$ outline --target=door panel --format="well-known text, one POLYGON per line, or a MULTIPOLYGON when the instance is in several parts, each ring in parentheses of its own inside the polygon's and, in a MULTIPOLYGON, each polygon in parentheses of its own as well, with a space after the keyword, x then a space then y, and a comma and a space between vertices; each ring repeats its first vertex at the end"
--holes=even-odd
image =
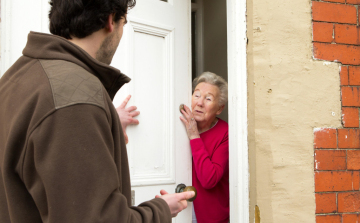
POLYGON ((171 115, 173 105, 174 91, 172 86, 174 73, 172 71, 170 61, 174 59, 173 50, 173 30, 159 29, 159 27, 154 27, 141 23, 135 23, 133 19, 131 23, 133 28, 131 35, 133 42, 133 83, 130 85, 134 94, 137 105, 141 106, 144 110, 139 117, 141 124, 138 128, 129 130, 129 135, 134 135, 134 139, 139 138, 140 140, 133 141, 129 146, 130 169, 132 177, 132 185, 134 186, 175 183, 175 171, 173 139, 174 129, 170 124, 173 115, 171 115))
MULTIPOLYGON (((134 9, 130 10, 128 16, 128 23, 125 27, 124 34, 117 52, 114 57, 112 65, 120 69, 133 80, 118 92, 113 103, 118 106, 128 93, 132 95, 129 105, 136 105, 141 113, 138 117, 141 125, 128 127, 127 132, 129 138, 128 149, 132 187, 135 192, 135 204, 137 205, 146 200, 152 199, 163 188, 170 193, 174 193, 176 185, 180 183, 191 185, 191 153, 188 138, 184 127, 180 119, 179 105, 183 103, 189 105, 191 92, 190 41, 190 0, 174 0, 166 2, 159 0, 137 0, 137 4, 134 9)), ((191 213, 192 203, 189 203, 189 207, 177 216, 172 222, 191 222, 191 213)))
POLYGON ((50 5, 48 0, 1 0, 1 18, 2 16, 1 25, 1 55, 0 78, 6 70, 21 56, 27 41, 27 37, 30 31, 49 33, 49 24, 48 13, 50 9, 50 5))

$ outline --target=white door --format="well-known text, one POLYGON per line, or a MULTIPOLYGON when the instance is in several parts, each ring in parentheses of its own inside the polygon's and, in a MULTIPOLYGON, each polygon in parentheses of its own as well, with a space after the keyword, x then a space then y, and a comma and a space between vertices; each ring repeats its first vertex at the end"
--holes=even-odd
POLYGON ((30 31, 49 33, 49 22, 48 15, 50 8, 49 0, 1 0, 1 59, 0 78, 6 70, 21 56, 27 41, 27 37, 30 31))
MULTIPOLYGON (((135 192, 135 204, 137 205, 146 200, 152 199, 162 188, 170 193, 174 193, 176 185, 180 183, 191 185, 191 153, 185 129, 180 119, 179 105, 183 103, 189 105, 191 96, 190 37, 190 20, 191 6, 190 0, 137 0, 136 6, 128 12, 128 23, 125 27, 124 34, 117 52, 114 57, 112 65, 118 68, 133 80, 120 90, 114 101, 114 105, 119 105, 128 93, 132 95, 129 105, 136 105, 141 113, 138 117, 141 125, 128 128, 127 132, 129 137, 128 149, 132 187, 135 192)), ((186 223, 191 222, 191 213, 192 203, 189 203, 188 208, 178 215, 172 222, 186 223)))

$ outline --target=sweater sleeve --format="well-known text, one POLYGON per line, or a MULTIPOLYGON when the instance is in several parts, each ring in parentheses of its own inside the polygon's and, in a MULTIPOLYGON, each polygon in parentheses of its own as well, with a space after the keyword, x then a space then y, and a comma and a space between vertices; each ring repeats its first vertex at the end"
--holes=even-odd
POLYGON ((23 179, 38 208, 43 221, 51 223, 72 222, 85 222, 89 223, 102 222, 145 222, 150 223, 171 222, 170 210, 165 201, 159 198, 145 202, 137 207, 129 207, 126 198, 121 191, 121 171, 128 171, 127 167, 118 172, 117 166, 122 164, 115 163, 114 156, 119 153, 114 149, 114 141, 112 137, 112 130, 108 123, 107 115, 102 108, 93 105, 79 104, 57 110, 49 116, 34 130, 29 139, 27 153, 24 160, 23 169, 23 179))
POLYGON ((194 166, 198 179, 203 187, 206 189, 210 189, 216 186, 216 185, 222 178, 225 171, 228 167, 229 153, 229 149, 228 134, 226 133, 224 137, 219 144, 217 144, 212 155, 208 153, 209 149, 206 149, 206 146, 201 138, 197 138, 190 141, 194 165, 194 166))

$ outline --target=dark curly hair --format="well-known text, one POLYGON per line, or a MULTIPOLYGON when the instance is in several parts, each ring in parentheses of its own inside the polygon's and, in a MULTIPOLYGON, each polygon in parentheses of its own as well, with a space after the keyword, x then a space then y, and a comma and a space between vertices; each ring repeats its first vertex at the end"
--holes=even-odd
POLYGON ((105 27, 109 15, 113 13, 115 14, 114 21, 117 22, 127 14, 128 9, 134 7, 136 3, 136 0, 50 0, 51 9, 49 14, 50 24, 50 32, 55 35, 61 36, 67 39, 71 39, 71 36, 79 38, 83 38, 105 27))

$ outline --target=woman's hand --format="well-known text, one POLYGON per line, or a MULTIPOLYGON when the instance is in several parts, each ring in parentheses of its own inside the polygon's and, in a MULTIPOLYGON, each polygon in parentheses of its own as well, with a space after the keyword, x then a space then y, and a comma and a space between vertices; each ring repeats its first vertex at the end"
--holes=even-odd
POLYGON ((181 111, 184 116, 185 117, 180 116, 181 121, 184 123, 186 128, 187 134, 190 140, 197 138, 200 138, 199 132, 197 127, 197 123, 193 117, 193 115, 190 109, 185 104, 183 109, 181 111))
POLYGON ((131 106, 127 108, 125 108, 127 104, 131 97, 131 95, 128 95, 122 103, 116 110, 119 116, 123 131, 125 138, 126 145, 128 142, 128 137, 126 133, 126 127, 129 125, 138 125, 139 123, 139 121, 133 117, 139 116, 140 112, 135 110, 138 108, 135 106, 131 106))

